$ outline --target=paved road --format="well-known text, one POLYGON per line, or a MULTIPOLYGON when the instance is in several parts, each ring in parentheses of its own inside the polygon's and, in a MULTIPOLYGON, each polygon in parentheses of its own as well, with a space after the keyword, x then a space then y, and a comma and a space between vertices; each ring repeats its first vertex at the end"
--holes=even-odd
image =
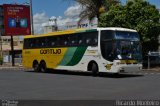
POLYGON ((90 73, 74 72, 57 72, 57 71, 49 73, 37 73, 30 70, 24 70, 18 69, 20 70, 13 69, 15 70, 9 69, 1 69, 0 72, 0 99, 4 100, 5 99, 9 99, 16 100, 14 99, 23 100, 106 100, 133 99, 141 99, 139 100, 145 99, 149 99, 156 100, 160 98, 160 73, 158 72, 145 72, 128 74, 124 74, 119 76, 115 76, 107 74, 101 74, 97 77, 93 77, 90 73))

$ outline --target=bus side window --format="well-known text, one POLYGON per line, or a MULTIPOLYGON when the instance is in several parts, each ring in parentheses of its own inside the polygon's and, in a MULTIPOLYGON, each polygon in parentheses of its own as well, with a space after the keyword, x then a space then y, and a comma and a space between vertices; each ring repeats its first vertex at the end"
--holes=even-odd
POLYGON ((98 32, 95 32, 91 33, 90 38, 91 36, 91 46, 97 46, 98 44, 98 32))
POLYGON ((56 47, 56 37, 48 37, 48 46, 54 47, 55 45, 56 47))
POLYGON ((40 40, 40 38, 36 38, 38 39, 33 40, 34 44, 34 48, 38 48, 41 47, 40 40))
POLYGON ((45 47, 45 38, 44 38, 40 37, 42 38, 37 38, 36 41, 36 47, 42 48, 45 47))
POLYGON ((48 46, 47 43, 48 40, 47 37, 43 37, 45 38, 41 38, 40 43, 41 41, 41 47, 47 47, 48 46))
POLYGON ((68 37, 64 35, 65 36, 60 36, 59 39, 60 37, 59 43, 60 41, 60 46, 62 47, 66 47, 68 44, 68 37))
POLYGON ((77 36, 76 34, 70 36, 70 40, 69 43, 70 41, 70 46, 77 46, 78 45, 78 41, 77 36))
POLYGON ((68 34, 66 41, 67 39, 67 46, 71 46, 71 37, 73 36, 69 35, 68 34))
POLYGON ((91 44, 91 38, 88 36, 86 39, 86 44, 89 45, 91 44))
POLYGON ((83 35, 85 43, 86 46, 90 46, 92 42, 91 41, 91 37, 90 33, 83 33, 83 35))
POLYGON ((87 33, 85 37, 86 44, 89 45, 91 44, 91 36, 89 34, 91 33, 87 33))
POLYGON ((70 46, 70 42, 69 42, 71 38, 69 35, 66 35, 64 41, 64 46, 70 46))
POLYGON ((35 48, 36 47, 36 43, 34 38, 31 38, 29 41, 29 48, 35 48))
POLYGON ((94 38, 93 41, 93 45, 97 45, 98 43, 98 38, 94 38))
POLYGON ((31 39, 24 39, 24 46, 23 44, 24 47, 22 48, 26 49, 30 48, 30 44, 29 40, 31 39))
POLYGON ((79 44, 83 45, 84 46, 94 46, 98 45, 98 32, 97 31, 95 32, 91 32, 83 33, 79 33, 81 34, 79 38, 79 44))
POLYGON ((69 41, 69 37, 67 36, 65 36, 64 42, 64 46, 68 46, 69 44, 68 45, 69 41))
POLYGON ((84 41, 83 37, 84 38, 81 33, 80 35, 79 33, 78 38, 78 45, 81 46, 83 45, 84 41))
POLYGON ((44 44, 45 47, 48 47, 48 37, 45 37, 44 44))
POLYGON ((55 46, 56 44, 57 43, 53 40, 52 42, 51 40, 51 46, 55 46))

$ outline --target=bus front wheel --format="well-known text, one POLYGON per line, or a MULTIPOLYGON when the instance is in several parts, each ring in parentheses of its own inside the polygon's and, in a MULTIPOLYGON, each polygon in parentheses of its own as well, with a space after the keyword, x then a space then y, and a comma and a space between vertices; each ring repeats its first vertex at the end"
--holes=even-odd
POLYGON ((98 65, 94 62, 92 62, 89 64, 88 71, 91 71, 93 76, 97 76, 98 72, 98 65))
POLYGON ((43 60, 40 64, 40 71, 43 72, 47 72, 46 64, 43 60))

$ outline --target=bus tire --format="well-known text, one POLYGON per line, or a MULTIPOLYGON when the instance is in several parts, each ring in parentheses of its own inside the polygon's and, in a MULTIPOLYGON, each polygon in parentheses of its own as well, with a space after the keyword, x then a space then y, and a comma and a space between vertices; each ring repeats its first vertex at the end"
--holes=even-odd
POLYGON ((46 71, 47 73, 47 69, 45 61, 41 61, 40 64, 40 71, 45 73, 46 71))
POLYGON ((40 70, 39 71, 39 66, 38 61, 34 61, 33 64, 33 69, 35 72, 39 72, 40 70))
POLYGON ((98 65, 94 62, 92 62, 90 63, 88 69, 89 67, 88 71, 91 71, 93 76, 97 76, 98 72, 98 65))

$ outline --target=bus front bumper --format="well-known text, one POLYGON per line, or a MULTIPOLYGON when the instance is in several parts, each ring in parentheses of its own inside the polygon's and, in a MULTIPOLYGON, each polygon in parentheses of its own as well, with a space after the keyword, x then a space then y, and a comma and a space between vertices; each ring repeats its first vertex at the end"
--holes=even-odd
POLYGON ((119 71, 118 69, 119 73, 127 73, 134 72, 138 72, 142 70, 142 65, 125 65, 123 66, 119 66, 119 71))

